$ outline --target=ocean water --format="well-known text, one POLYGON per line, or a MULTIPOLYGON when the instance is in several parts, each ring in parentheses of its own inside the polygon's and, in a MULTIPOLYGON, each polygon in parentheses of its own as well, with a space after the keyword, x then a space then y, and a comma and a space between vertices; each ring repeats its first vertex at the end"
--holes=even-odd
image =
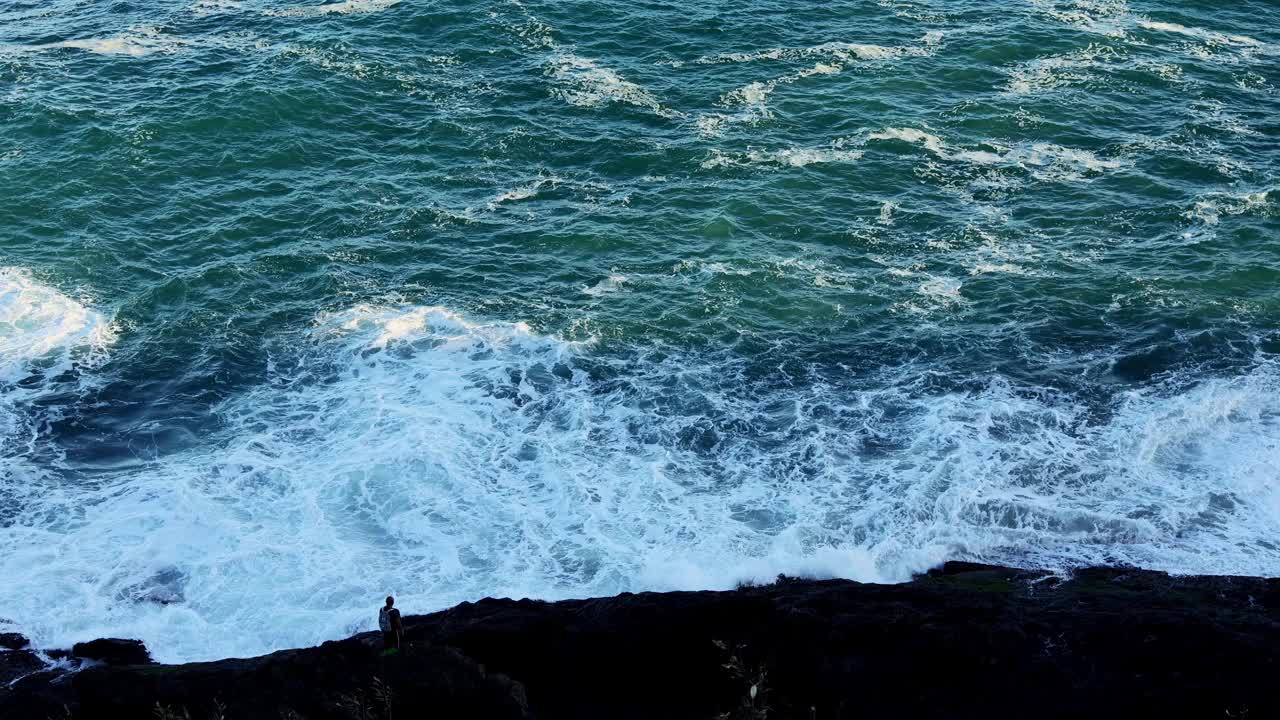
POLYGON ((1280 6, 1268 0, 1225 3, 1023 0, 697 3, 576 1, 9 0, 0 6, 0 622, 50 647, 104 635, 142 638, 166 662, 253 654, 369 630, 384 594, 411 613, 490 595, 565 598, 644 590, 723 588, 784 573, 893 583, 950 558, 1055 568, 1114 562, 1181 573, 1280 574, 1280 6))

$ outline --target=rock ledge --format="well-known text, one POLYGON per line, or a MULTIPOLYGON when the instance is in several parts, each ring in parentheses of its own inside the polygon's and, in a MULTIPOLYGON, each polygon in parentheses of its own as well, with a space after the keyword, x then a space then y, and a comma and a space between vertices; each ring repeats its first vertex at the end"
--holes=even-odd
POLYGON ((828 720, 841 718, 1142 717, 1280 717, 1280 695, 1274 691, 1280 635, 1280 580, 1230 577, 1178 577, 1134 569, 1090 568, 1063 579, 1039 572, 963 563, 952 563, 900 586, 788 579, 773 584, 723 592, 644 593, 557 603, 487 599, 430 615, 406 617, 406 648, 400 655, 383 658, 376 633, 255 658, 180 665, 102 665, 77 672, 39 671, 0 689, 0 718, 61 718, 64 705, 76 720, 188 713, 192 719, 500 718, 581 719, 715 718, 828 720))

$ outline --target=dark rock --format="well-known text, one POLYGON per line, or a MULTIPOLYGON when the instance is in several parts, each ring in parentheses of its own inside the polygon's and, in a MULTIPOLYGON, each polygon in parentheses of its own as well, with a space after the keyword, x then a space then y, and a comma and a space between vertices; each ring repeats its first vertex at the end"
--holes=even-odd
POLYGON ((72 647, 72 656, 78 658, 92 660, 112 665, 138 665, 149 664, 153 662, 147 649, 143 643, 137 640, 110 638, 105 638, 76 644, 72 647))
POLYGON ((930 570, 927 574, 931 576, 944 576, 968 574, 978 572, 1015 573, 1025 573, 1026 571, 1012 569, 1000 566, 996 566, 964 561, 947 561, 941 567, 930 570))
POLYGON ((0 648, 12 650, 19 650, 27 646, 29 642, 25 636, 17 633, 0 633, 0 648))
MULTIPOLYGON (((35 653, 27 651, 0 650, 0 688, 18 678, 28 675, 44 668, 44 664, 35 653)), ((1 713, 0 717, 7 717, 1 713)))
POLYGON ((508 677, 491 672, 453 648, 408 641, 399 656, 381 657, 379 640, 367 635, 303 650, 287 650, 256 658, 181 665, 96 666, 70 675, 37 674, 19 680, 7 693, 0 688, 0 718, 53 717, 65 705, 77 720, 155 717, 157 705, 182 718, 184 709, 192 717, 263 720, 298 717, 314 720, 397 717, 515 720, 529 717, 523 688, 508 677))
POLYGON ((482 600, 428 616, 406 616, 406 647, 400 655, 383 658, 376 633, 256 658, 181 665, 99 666, 70 675, 39 671, 0 691, 0 717, 43 718, 67 706, 77 719, 154 716, 157 704, 203 718, 220 706, 226 719, 271 720, 294 713, 310 720, 367 717, 617 719, 743 717, 843 719, 875 717, 946 718, 1037 717, 1280 717, 1280 696, 1272 688, 1280 639, 1280 579, 1180 577, 1129 568, 1084 569, 1052 586, 1047 573, 956 563, 902 585, 865 585, 852 582, 797 580, 725 592, 642 593, 580 601, 482 600))

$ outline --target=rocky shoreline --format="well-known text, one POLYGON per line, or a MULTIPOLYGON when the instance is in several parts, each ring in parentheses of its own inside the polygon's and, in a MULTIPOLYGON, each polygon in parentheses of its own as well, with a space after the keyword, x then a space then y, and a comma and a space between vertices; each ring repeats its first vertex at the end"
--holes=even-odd
POLYGON ((50 668, 16 636, 0 636, 0 717, 8 719, 176 718, 209 719, 540 718, 834 719, 857 718, 1280 717, 1280 692, 1274 687, 1280 649, 1280 579, 1175 576, 1133 569, 1091 568, 1062 579, 1047 573, 952 562, 899 586, 793 579, 728 592, 645 593, 557 603, 486 599, 429 615, 406 617, 406 648, 400 655, 382 658, 376 632, 255 658, 177 665, 151 664, 141 645, 99 640, 60 654, 61 667, 50 668))

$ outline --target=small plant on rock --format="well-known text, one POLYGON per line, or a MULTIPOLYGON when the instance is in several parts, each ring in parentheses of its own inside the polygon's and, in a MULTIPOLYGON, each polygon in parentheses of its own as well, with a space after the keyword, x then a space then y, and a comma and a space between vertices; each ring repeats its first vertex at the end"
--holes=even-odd
POLYGON ((736 700, 736 706, 731 710, 720 714, 716 720, 766 720, 770 711, 768 700, 769 690, 767 686, 768 672, 766 665, 762 662, 751 666, 743 658, 743 651, 747 648, 746 644, 729 645, 719 640, 712 640, 713 644, 726 654, 726 661, 721 665, 742 689, 736 700))
POLYGON ((383 718, 386 720, 393 720, 392 710, 394 694, 390 686, 380 678, 376 676, 371 681, 370 693, 373 699, 383 709, 383 718))
POLYGON ((380 678, 375 676, 371 680, 369 687, 356 690, 352 693, 339 696, 335 703, 339 709, 343 711, 355 720, 392 720, 392 708, 394 696, 391 687, 380 678))
POLYGON ((363 689, 339 696, 335 703, 337 707, 353 720, 373 720, 371 705, 363 689))
POLYGON ((185 707, 176 707, 166 706, 157 702, 153 709, 153 717, 157 720, 191 720, 190 714, 185 707))

